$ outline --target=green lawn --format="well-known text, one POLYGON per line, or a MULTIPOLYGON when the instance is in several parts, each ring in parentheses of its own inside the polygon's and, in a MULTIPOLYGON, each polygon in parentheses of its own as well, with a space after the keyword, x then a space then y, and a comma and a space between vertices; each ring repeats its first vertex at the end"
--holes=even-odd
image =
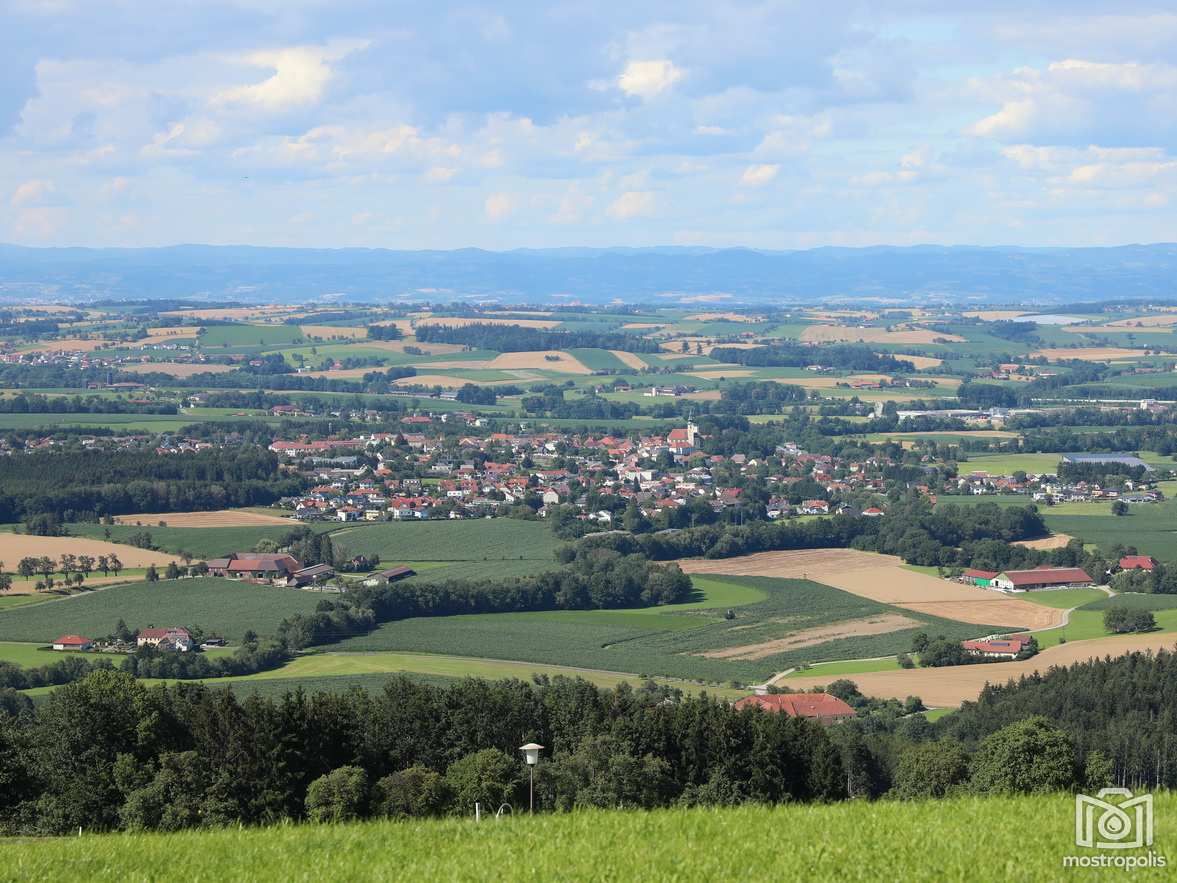
POLYGON ((95 659, 94 654, 78 652, 56 651, 43 649, 48 643, 22 643, 5 641, 0 643, 0 662, 8 662, 25 668, 45 666, 64 656, 81 656, 95 659))
POLYGON ((896 656, 890 656, 876 659, 851 660, 828 663, 819 663, 808 668, 792 672, 783 679, 817 676, 834 678, 870 672, 896 670, 900 668, 896 656))
MULTIPOLYGON (((805 880, 814 883, 885 880, 928 881, 1106 879, 1169 880, 1171 868, 1135 868, 1131 872, 1063 870, 1064 855, 1098 856, 1098 851, 1075 847, 1075 796, 1062 793, 1019 797, 966 797, 916 803, 896 801, 661 810, 651 812, 583 811, 567 814, 516 815, 475 825, 471 814, 444 820, 219 829, 168 834, 84 834, 80 837, 26 838, 4 842, 5 875, 20 880, 64 878, 111 882, 143 878, 146 868, 182 867, 191 879, 229 881, 354 880, 483 880, 489 877, 544 883, 554 880, 745 881, 805 880)), ((1154 796, 1156 854, 1177 855, 1177 834, 1160 820, 1177 817, 1177 795, 1163 791, 1154 796)), ((1147 850, 1115 850, 1133 857, 1145 857, 1147 850)))
POLYGON ((1177 501, 1171 499, 1159 504, 1133 505, 1126 516, 1056 514, 1052 508, 1043 509, 1042 514, 1047 525, 1054 533, 1064 533, 1106 548, 1116 543, 1136 547, 1139 553, 1151 555, 1162 560, 1177 559, 1177 501))
POLYGON ((0 595, 0 611, 12 609, 42 602, 46 600, 45 595, 35 594, 32 595, 20 594, 18 595, 0 595))
POLYGON ((62 634, 73 633, 89 637, 100 637, 111 633, 120 617, 132 628, 199 625, 208 633, 217 632, 232 640, 238 640, 248 628, 262 635, 273 635, 281 619, 297 612, 311 612, 323 596, 314 592, 250 584, 214 578, 130 583, 41 604, 0 611, 0 641, 47 642, 62 634))
MULTIPOLYGON (((1112 633, 1106 630, 1103 623, 1104 609, 1083 609, 1071 612, 1068 624, 1063 627, 1035 633, 1041 650, 1058 644, 1063 637, 1069 642, 1110 636, 1112 633)), ((1177 631, 1177 609, 1158 610, 1155 614, 1158 634, 1177 631)))

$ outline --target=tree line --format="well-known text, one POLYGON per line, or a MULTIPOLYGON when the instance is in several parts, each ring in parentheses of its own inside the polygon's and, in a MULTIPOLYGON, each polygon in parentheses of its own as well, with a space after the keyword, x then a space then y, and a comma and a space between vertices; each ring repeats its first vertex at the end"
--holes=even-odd
POLYGON ((806 367, 811 365, 850 370, 886 373, 909 372, 915 371, 914 364, 884 353, 877 353, 869 346, 858 344, 825 344, 813 345, 787 341, 775 341, 770 344, 753 348, 717 347, 710 352, 710 358, 722 362, 753 367, 806 367))
POLYGON ((634 352, 656 353, 660 351, 659 342, 634 334, 615 332, 573 331, 551 331, 523 326, 474 323, 456 327, 438 324, 423 324, 415 329, 415 337, 422 342, 460 344, 474 348, 503 352, 525 352, 549 350, 565 350, 571 348, 596 348, 634 352))

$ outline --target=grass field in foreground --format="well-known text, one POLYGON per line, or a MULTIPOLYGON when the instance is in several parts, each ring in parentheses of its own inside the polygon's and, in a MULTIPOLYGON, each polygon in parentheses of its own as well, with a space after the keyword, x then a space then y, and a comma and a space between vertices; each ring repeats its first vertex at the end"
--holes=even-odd
POLYGON ((47 642, 62 634, 78 634, 93 638, 111 634, 121 617, 132 628, 200 625, 207 633, 217 633, 237 642, 248 628, 263 636, 273 635, 281 619, 297 612, 310 612, 324 596, 318 593, 270 586, 262 586, 215 578, 200 578, 169 581, 130 583, 50 602, 0 612, 0 641, 47 642))
MULTIPOLYGON (((1063 869, 1063 856, 1100 854, 1075 846, 1075 797, 1066 793, 1006 798, 967 798, 913 803, 857 801, 837 804, 641 812, 589 811, 557 815, 517 816, 477 823, 470 817, 418 822, 374 822, 343 825, 291 825, 253 829, 235 828, 173 834, 123 834, 3 841, 4 875, 8 879, 77 879, 118 881, 150 877, 149 868, 183 867, 188 878, 203 880, 519 880, 781 881, 936 881, 1092 879, 1093 873, 1063 869)), ((1155 852, 1173 859, 1177 849, 1173 828, 1159 821, 1177 816, 1177 796, 1160 792, 1154 798, 1155 852)), ((1170 880, 1171 868, 1139 868, 1118 873, 1125 879, 1170 880)), ((1146 850, 1113 850, 1102 854, 1146 855, 1146 850)), ((1118 872, 1096 871, 1103 878, 1118 872)))

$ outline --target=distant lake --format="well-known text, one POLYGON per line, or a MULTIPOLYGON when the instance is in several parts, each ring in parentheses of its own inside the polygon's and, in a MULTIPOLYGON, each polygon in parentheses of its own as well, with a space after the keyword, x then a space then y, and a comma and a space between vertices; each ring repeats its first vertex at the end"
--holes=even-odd
POLYGON ((1048 325, 1066 325, 1084 321, 1082 318, 1071 316, 1055 314, 1044 314, 1040 315, 1033 315, 1019 316, 1017 321, 1033 321, 1039 324, 1048 325))

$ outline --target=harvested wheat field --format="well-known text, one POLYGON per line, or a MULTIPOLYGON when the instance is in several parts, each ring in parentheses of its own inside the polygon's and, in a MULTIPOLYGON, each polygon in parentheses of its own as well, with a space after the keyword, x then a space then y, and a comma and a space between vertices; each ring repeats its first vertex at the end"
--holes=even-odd
POLYGON ((939 358, 933 357, 899 353, 877 353, 880 357, 888 355, 902 361, 908 361, 918 370, 939 367, 943 364, 943 360, 939 358))
POLYGON ((367 328, 362 326, 347 326, 311 325, 301 325, 300 330, 305 337, 316 337, 328 340, 335 339, 346 340, 367 339, 367 328))
POLYGON ((533 352, 521 352, 503 353, 491 361, 487 367, 496 370, 526 369, 555 371, 563 373, 582 374, 592 374, 591 370, 571 354, 561 351, 537 351, 533 352))
POLYGON ((381 372, 386 369, 379 366, 370 366, 368 367, 346 369, 332 369, 313 371, 304 371, 298 372, 299 376, 340 379, 354 379, 361 378, 368 373, 381 372))
POLYGON ((123 364, 118 367, 122 370, 134 373, 161 373, 176 377, 184 378, 207 373, 224 373, 234 370, 237 366, 215 363, 206 364, 169 362, 144 362, 123 364))
POLYGON ((877 601, 921 613, 967 623, 1037 629, 1052 627, 1063 622, 1065 612, 1009 597, 993 590, 976 588, 906 569, 898 557, 847 549, 819 549, 759 553, 727 559, 686 559, 678 561, 684 572, 803 579, 808 579, 877 601))
POLYGON ((1106 327, 1114 328, 1135 327, 1143 327, 1160 328, 1177 325, 1177 315, 1173 314, 1165 315, 1149 315, 1132 318, 1121 319, 1109 322, 1106 327))
POLYGON ((162 312, 158 315, 173 317, 187 317, 203 319, 218 320, 272 319, 279 313, 284 315, 291 311, 287 308, 266 306, 268 307, 218 308, 186 310, 175 310, 162 312))
POLYGON ((667 323, 630 322, 622 325, 622 328, 626 330, 641 330, 656 329, 666 327, 667 323))
POLYGON ((505 319, 480 316, 476 317, 445 317, 431 316, 416 320, 416 326, 437 325, 454 328, 472 325, 493 325, 516 326, 545 329, 552 328, 562 323, 556 320, 522 319, 505 319))
POLYGON ((883 634, 922 626, 922 621, 896 614, 882 614, 803 630, 778 639, 747 645, 723 648, 698 654, 710 658, 746 660, 756 660, 781 653, 825 643, 829 641, 859 636, 883 634))
POLYGON ((702 312, 685 316, 683 320, 690 321, 723 321, 749 323, 758 323, 763 321, 763 316, 755 316, 732 312, 702 312))
POLYGON ((89 352, 99 349, 108 348, 116 346, 116 342, 100 339, 64 338, 65 339, 49 340, 18 348, 18 352, 89 352))
MULTIPOLYGON (((849 677, 864 694, 874 697, 904 699, 910 695, 919 696, 925 704, 934 707, 955 707, 964 701, 976 700, 987 683, 1003 685, 1008 681, 1037 671, 1044 672, 1054 666, 1065 666, 1107 656, 1115 657, 1135 651, 1172 650, 1177 642, 1177 635, 1163 634, 1119 636, 1072 642, 1048 648, 1029 660, 935 668, 923 668, 854 674, 849 677)), ((803 690, 828 683, 832 677, 807 676, 781 681, 792 690, 803 690)))
POLYGON ((459 344, 437 343, 433 342, 423 343, 410 336, 400 340, 391 341, 371 340, 365 340, 363 345, 365 349, 379 349, 403 353, 407 345, 420 350, 427 355, 449 355, 462 352, 468 349, 463 345, 459 344))
POLYGON ((1040 550, 1051 550, 1064 547, 1074 538, 1064 533, 1058 533, 1046 538, 1031 540, 1014 541, 1013 545, 1021 546, 1029 549, 1040 550))
POLYGON ((638 355, 620 350, 610 350, 609 352, 627 366, 637 370, 641 370, 648 367, 646 362, 641 359, 638 355))
POLYGON ((984 321, 1002 321, 1011 320, 1027 314, 1026 310, 974 310, 961 313, 964 317, 980 319, 984 321))
POLYGON ((689 400, 698 401, 718 401, 722 399, 722 390, 714 389, 712 390, 704 390, 685 394, 679 397, 689 400))
POLYGON ((884 328, 872 327, 855 328, 838 325, 812 325, 805 328, 799 339, 808 342, 853 342, 911 344, 924 344, 938 342, 965 342, 961 336, 919 328, 891 331, 884 328))
POLYGON ((1066 361, 1070 360, 1091 361, 1101 361, 1130 360, 1144 356, 1143 350, 1117 347, 1079 347, 1077 348, 1044 348, 1031 353, 1029 357, 1038 357, 1045 358, 1050 361, 1066 361))
POLYGON ((158 525, 161 520, 169 527, 184 528, 227 527, 281 524, 290 525, 294 523, 290 518, 242 509, 226 509, 211 511, 156 513, 148 513, 116 516, 114 520, 117 524, 130 525, 140 524, 149 526, 158 525))
POLYGON ((188 338, 196 338, 201 330, 200 326, 165 326, 161 327, 147 328, 148 337, 139 343, 154 342, 165 342, 170 339, 175 338, 181 339, 188 338))
POLYGON ((21 558, 46 556, 56 560, 63 554, 88 555, 96 558, 101 555, 116 554, 126 568, 146 567, 150 565, 165 566, 170 562, 178 560, 176 556, 126 545, 112 543, 99 540, 69 536, 59 537, 45 537, 20 534, 2 533, 0 537, 0 561, 4 561, 6 570, 13 571, 21 558))

